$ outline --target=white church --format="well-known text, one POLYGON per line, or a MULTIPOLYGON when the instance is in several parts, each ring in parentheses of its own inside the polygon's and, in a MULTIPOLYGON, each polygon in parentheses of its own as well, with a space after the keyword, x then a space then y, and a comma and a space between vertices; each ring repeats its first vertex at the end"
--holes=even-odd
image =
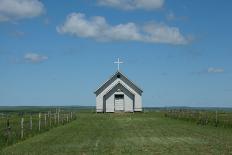
POLYGON ((143 90, 136 85, 130 80, 119 70, 119 65, 124 62, 122 62, 120 62, 119 58, 117 62, 118 65, 118 69, 116 73, 102 85, 94 92, 96 95, 96 112, 112 112, 110 113, 117 112, 141 112, 142 110, 142 96, 143 90))

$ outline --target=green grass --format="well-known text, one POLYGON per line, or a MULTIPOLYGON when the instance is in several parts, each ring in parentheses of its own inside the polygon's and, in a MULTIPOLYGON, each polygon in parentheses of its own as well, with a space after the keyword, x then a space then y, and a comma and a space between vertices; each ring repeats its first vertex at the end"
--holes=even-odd
MULTIPOLYGON (((67 111, 63 111, 59 113, 60 117, 59 125, 57 122, 57 113, 55 118, 54 112, 50 114, 49 116, 47 112, 45 113, 40 113, 40 131, 39 128, 39 113, 35 113, 31 114, 24 112, 26 111, 10 112, 0 116, 0 150, 7 146, 14 144, 18 142, 34 136, 35 135, 40 134, 60 125, 66 124, 67 122, 67 114, 69 114, 69 120, 70 118, 70 113, 67 111), (21 136, 21 121, 22 117, 24 118, 23 129, 23 139, 21 136), (32 119, 32 130, 30 127, 30 116, 32 119), (9 127, 7 127, 7 120, 9 120, 9 127), (46 124, 45 121, 45 114, 46 116, 46 124), (24 113, 23 115, 20 113, 24 113)), ((73 120, 75 117, 75 113, 73 113, 73 120)))
POLYGON ((195 110, 195 111, 191 109, 175 109, 171 110, 165 111, 165 116, 171 118, 188 121, 195 122, 196 124, 205 125, 210 125, 218 127, 225 127, 232 128, 232 112, 228 111, 209 111, 211 110, 205 111, 195 110))
POLYGON ((78 115, 76 120, 67 125, 58 127, 39 135, 33 137, 6 148, 2 152, 2 154, 28 154, 32 155, 37 154, 54 154, 58 155, 73 154, 100 154, 98 155, 107 154, 113 154, 117 155, 124 154, 144 154, 148 155, 159 154, 200 154, 204 155, 211 154, 232 154, 232 130, 228 128, 218 128, 210 126, 199 126, 193 123, 163 117, 163 114, 155 112, 128 114, 99 114, 82 112, 78 115))

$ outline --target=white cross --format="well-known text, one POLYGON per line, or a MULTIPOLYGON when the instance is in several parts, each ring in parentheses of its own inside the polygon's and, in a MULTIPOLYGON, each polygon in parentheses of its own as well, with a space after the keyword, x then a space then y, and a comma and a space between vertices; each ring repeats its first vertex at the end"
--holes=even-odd
POLYGON ((120 64, 124 63, 121 61, 120 61, 119 57, 118 60, 119 61, 113 62, 118 65, 118 72, 120 68, 120 64))

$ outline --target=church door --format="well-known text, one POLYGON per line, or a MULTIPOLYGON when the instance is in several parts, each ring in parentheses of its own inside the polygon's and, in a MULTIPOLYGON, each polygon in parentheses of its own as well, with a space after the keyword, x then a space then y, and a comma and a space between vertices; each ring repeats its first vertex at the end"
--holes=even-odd
POLYGON ((114 100, 115 106, 115 112, 124 111, 124 95, 122 94, 115 94, 115 102, 114 100))

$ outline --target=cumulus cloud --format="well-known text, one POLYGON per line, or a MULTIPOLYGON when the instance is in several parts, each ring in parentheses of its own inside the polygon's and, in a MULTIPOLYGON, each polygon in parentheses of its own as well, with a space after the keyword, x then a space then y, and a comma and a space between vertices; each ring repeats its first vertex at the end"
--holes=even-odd
POLYGON ((177 27, 171 27, 167 25, 158 23, 151 23, 143 25, 138 25, 132 22, 127 23, 123 24, 113 25, 108 24, 105 18, 100 16, 96 16, 89 18, 86 17, 85 14, 79 13, 73 13, 68 15, 64 24, 56 27, 57 31, 61 34, 69 34, 75 36, 87 38, 91 38, 96 40, 105 41, 112 41, 116 40, 121 41, 137 41, 155 43, 181 44, 188 44, 189 39, 183 35, 177 27))
POLYGON ((165 0, 98 0, 98 4, 100 5, 112 7, 118 8, 126 10, 142 9, 149 10, 153 10, 162 8, 164 4, 165 0))
POLYGON ((146 42, 158 43, 162 43, 179 44, 187 44, 188 40, 187 38, 182 35, 179 29, 180 28, 174 27, 170 27, 164 24, 150 23, 152 24, 145 25, 144 28, 144 32, 147 34, 144 37, 146 42))
POLYGON ((224 73, 224 69, 222 68, 217 68, 211 67, 207 69, 207 72, 210 73, 224 73))
POLYGON ((44 11, 44 5, 38 0, 0 0, 0 22, 8 21, 12 21, 25 18, 32 18, 41 15, 44 11))
POLYGON ((49 58, 46 56, 40 55, 36 53, 26 53, 24 56, 24 61, 30 63, 39 63, 47 60, 49 58))

